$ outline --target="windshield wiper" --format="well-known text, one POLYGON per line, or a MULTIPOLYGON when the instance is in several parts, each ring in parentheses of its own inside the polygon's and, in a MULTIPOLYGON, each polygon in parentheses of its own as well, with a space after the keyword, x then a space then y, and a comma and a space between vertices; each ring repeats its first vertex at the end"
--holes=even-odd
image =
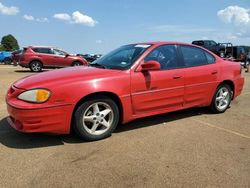
POLYGON ((102 68, 107 69, 107 67, 103 65, 96 63, 93 63, 89 64, 90 66, 102 68))

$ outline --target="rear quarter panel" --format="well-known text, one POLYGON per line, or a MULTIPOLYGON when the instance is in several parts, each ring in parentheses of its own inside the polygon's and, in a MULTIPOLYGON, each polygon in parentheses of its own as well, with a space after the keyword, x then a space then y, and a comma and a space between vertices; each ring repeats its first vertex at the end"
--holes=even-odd
POLYGON ((220 83, 222 83, 224 81, 229 81, 233 82, 234 86, 234 98, 240 95, 243 89, 244 83, 244 78, 241 74, 241 66, 239 62, 234 62, 221 60, 220 64, 221 72, 220 79, 220 83))

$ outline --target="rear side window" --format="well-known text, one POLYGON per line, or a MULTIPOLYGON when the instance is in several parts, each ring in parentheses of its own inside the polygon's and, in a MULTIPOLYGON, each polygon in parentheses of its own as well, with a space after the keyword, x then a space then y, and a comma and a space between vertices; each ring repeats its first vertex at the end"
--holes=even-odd
POLYGON ((33 51, 38 53, 51 54, 52 54, 51 49, 49 48, 32 48, 33 51))
POLYGON ((204 45, 204 42, 202 41, 193 41, 192 44, 202 46, 204 45))
POLYGON ((198 48, 197 48, 190 46, 181 46, 180 48, 183 55, 184 62, 187 67, 197 66, 204 65, 208 63, 207 58, 204 51, 198 48))
POLYGON ((206 52, 205 53, 207 60, 208 64, 212 64, 215 63, 215 57, 210 54, 206 52))

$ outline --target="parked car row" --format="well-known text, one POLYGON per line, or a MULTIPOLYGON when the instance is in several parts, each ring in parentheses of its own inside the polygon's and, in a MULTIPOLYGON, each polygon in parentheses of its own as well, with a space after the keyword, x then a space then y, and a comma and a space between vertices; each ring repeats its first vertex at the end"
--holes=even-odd
POLYGON ((197 41, 193 41, 192 44, 200 46, 205 48, 209 50, 214 53, 223 58, 226 56, 226 46, 232 46, 232 43, 216 43, 215 41, 211 40, 195 40, 197 41))
POLYGON ((38 72, 42 71, 43 68, 57 68, 71 66, 75 66, 86 65, 91 62, 92 62, 101 57, 101 54, 82 54, 72 55, 60 49, 52 47, 44 46, 29 46, 24 48, 22 49, 24 50, 19 50, 12 52, 0 52, 0 62, 2 62, 6 64, 10 64, 11 63, 15 65, 20 65, 21 67, 30 68, 30 70, 34 72, 38 72))
MULTIPOLYGON (((44 46, 30 46, 14 52, 0 52, 0 62, 8 63, 13 62, 14 66, 18 64, 23 67, 28 68, 34 72, 40 72, 44 68, 57 68, 71 66, 75 66, 86 65, 96 60, 102 56, 101 54, 80 54, 72 55, 60 49, 52 47, 44 46)), ((192 44, 203 47, 209 50, 217 55, 230 61, 241 62, 241 65, 246 68, 249 64, 250 60, 250 56, 246 50, 243 46, 235 46, 231 43, 217 43, 212 40, 197 40, 192 42, 192 44)))
POLYGON ((70 55, 70 54, 60 49, 52 47, 42 46, 31 46, 24 48, 22 53, 20 56, 19 61, 19 65, 26 68, 30 68, 31 71, 35 72, 39 72, 44 68, 56 68, 72 66, 76 66, 87 65, 88 63, 83 57, 74 55, 70 55))
POLYGON ((229 60, 242 63, 240 64, 246 68, 249 64, 250 61, 249 52, 244 46, 235 46, 231 43, 216 43, 215 41, 211 40, 195 40, 197 41, 193 41, 192 44, 200 46, 205 48, 216 54, 221 57, 226 59, 229 60))
POLYGON ((103 55, 99 54, 77 54, 77 56, 81 56, 89 62, 89 63, 94 61, 101 57, 103 55))
POLYGON ((0 54, 0 63, 4 63, 7 64, 12 61, 12 53, 10 52, 5 51, 1 51, 0 54))

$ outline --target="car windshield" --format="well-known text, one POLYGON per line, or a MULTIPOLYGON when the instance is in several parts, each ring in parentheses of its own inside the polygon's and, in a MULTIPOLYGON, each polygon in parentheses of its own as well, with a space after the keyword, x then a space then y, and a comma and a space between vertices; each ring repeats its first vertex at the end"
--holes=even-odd
POLYGON ((129 69, 140 56, 143 53, 152 45, 150 44, 134 44, 130 45, 126 45, 119 48, 113 51, 91 63, 90 62, 90 66, 94 66, 100 68, 114 69, 123 70, 129 69))

